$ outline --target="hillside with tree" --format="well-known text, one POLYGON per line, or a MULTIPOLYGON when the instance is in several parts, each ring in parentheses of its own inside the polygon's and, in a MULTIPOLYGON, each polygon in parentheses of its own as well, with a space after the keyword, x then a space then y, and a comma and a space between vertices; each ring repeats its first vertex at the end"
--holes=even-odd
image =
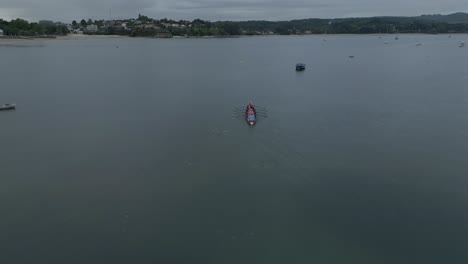
POLYGON ((0 18, 0 27, 3 31, 5 36, 29 36, 54 35, 65 35, 69 32, 66 25, 59 23, 55 23, 51 21, 45 21, 33 22, 31 23, 25 20, 21 19, 15 19, 8 22, 0 18))
POLYGON ((140 14, 138 18, 117 20, 97 20, 85 19, 75 20, 69 25, 49 21, 31 22, 21 19, 6 21, 0 19, 0 27, 6 36, 29 36, 52 35, 64 35, 70 32, 81 34, 122 35, 134 37, 163 37, 182 36, 189 37, 212 36, 265 35, 318 34, 348 34, 425 33, 429 34, 448 33, 468 33, 468 13, 455 13, 447 15, 425 15, 414 17, 393 17, 389 16, 381 17, 353 18, 319 19, 305 19, 286 21, 210 21, 199 19, 191 20, 154 19, 140 14))

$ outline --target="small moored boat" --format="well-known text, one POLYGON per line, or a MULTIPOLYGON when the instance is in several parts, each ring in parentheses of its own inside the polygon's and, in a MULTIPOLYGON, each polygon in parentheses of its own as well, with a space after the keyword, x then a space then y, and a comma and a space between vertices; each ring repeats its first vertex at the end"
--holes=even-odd
POLYGON ((303 63, 297 63, 296 66, 296 71, 304 71, 305 69, 305 64, 303 63))
POLYGON ((4 105, 0 105, 0 110, 14 110, 16 108, 16 104, 2 104, 4 105))
POLYGON ((256 116, 257 114, 254 106, 251 101, 249 103, 246 108, 245 113, 246 123, 247 121, 248 125, 253 126, 256 124, 256 116))

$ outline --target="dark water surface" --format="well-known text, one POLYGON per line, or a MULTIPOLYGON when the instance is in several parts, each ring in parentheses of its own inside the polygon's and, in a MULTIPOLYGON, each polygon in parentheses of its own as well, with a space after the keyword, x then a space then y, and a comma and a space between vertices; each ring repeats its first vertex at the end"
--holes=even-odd
POLYGON ((222 39, 121 39, 40 41, 0 43, 0 103, 17 102, 17 111, 0 113, 0 263, 370 263, 468 263, 468 48, 459 48, 457 43, 468 40, 468 35, 403 36, 397 41, 390 36, 349 36, 305 37, 281 37, 222 39), (268 108, 269 116, 252 129, 233 116, 233 108, 245 105, 249 100, 268 108), (294 66, 297 61, 308 64, 305 72, 295 73, 294 66))

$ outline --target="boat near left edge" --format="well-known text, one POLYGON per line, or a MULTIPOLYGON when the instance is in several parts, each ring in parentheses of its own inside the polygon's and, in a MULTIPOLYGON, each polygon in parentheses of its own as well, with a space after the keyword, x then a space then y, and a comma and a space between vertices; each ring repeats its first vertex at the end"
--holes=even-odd
POLYGON ((2 104, 4 105, 0 105, 0 110, 14 110, 16 108, 16 104, 2 104))

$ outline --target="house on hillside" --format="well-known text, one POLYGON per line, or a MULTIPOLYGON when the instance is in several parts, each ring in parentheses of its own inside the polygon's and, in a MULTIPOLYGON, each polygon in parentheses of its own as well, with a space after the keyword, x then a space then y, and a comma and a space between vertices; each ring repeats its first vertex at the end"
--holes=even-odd
POLYGON ((92 25, 88 25, 86 28, 86 31, 89 32, 93 32, 93 33, 98 31, 98 26, 93 24, 92 25))
POLYGON ((4 34, 4 32, 1 28, 0 30, 0 36, 3 36, 4 34))
POLYGON ((145 25, 145 28, 150 28, 158 30, 161 29, 159 26, 153 24, 152 24, 145 25))

